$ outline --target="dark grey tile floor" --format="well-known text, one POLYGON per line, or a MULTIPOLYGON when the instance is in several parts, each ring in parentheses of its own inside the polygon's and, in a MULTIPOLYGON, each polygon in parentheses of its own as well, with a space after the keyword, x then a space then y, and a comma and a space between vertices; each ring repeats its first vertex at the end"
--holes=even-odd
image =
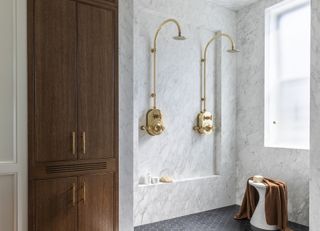
MULTIPOLYGON (((190 215, 160 222, 149 224, 142 226, 135 227, 135 231, 257 231, 257 229, 252 228, 248 220, 237 221, 233 219, 234 214, 239 210, 239 206, 232 206, 223 208, 190 215)), ((310 229, 308 227, 292 223, 289 223, 289 227, 294 231, 307 231, 310 229)))

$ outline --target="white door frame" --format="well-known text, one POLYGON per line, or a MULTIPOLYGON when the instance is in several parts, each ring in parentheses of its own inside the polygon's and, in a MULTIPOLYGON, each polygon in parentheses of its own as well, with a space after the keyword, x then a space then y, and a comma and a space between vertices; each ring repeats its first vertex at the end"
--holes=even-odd
MULTIPOLYGON (((3 86, 10 81, 12 81, 12 89, 8 88, 5 91, 13 97, 3 98, 1 102, 5 102, 6 106, 12 104, 12 119, 7 122, 11 124, 12 131, 8 131, 0 130, 0 138, 11 139, 6 136, 6 131, 11 136, 13 146, 9 153, 0 153, 0 212, 9 211, 13 211, 12 215, 3 213, 2 214, 12 218, 7 222, 0 223, 0 231, 27 231, 28 227, 27 221, 28 217, 27 205, 28 199, 27 190, 28 192, 28 183, 27 167, 28 163, 27 152, 27 0, 0 0, 0 8, 7 12, 4 14, 0 14, 0 30, 6 31, 12 31, 12 40, 10 43, 5 33, 0 34, 0 68, 5 69, 0 74, 0 82, 3 86), (9 56, 8 53, 1 53, 1 44, 4 49, 7 42, 12 52, 9 56), (8 67, 7 62, 1 62, 1 60, 10 62, 11 71, 6 72, 8 67), (1 193, 12 192, 12 195, 1 195, 1 193), (4 56, 12 57, 12 60, 9 60, 4 56), (12 186, 12 190, 7 188, 8 185, 12 186), (5 201, 8 197, 12 200, 5 201)), ((3 125, 8 121, 2 112, 0 107, 0 119, 3 125)), ((7 110, 5 106, 2 110, 7 110)))

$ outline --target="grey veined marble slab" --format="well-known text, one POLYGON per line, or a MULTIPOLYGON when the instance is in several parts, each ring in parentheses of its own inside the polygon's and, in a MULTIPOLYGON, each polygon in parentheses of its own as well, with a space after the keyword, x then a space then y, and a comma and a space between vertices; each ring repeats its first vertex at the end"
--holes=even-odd
POLYGON ((237 204, 241 202, 245 189, 244 185, 249 177, 255 175, 261 175, 276 179, 280 179, 286 182, 288 186, 288 201, 289 219, 302 224, 308 225, 309 219, 309 159, 310 155, 308 150, 298 150, 292 149, 264 147, 264 63, 265 9, 281 1, 279 0, 262 0, 237 12, 237 34, 238 46, 242 53, 238 56, 237 79, 237 154, 238 158, 237 163, 237 204))
POLYGON ((140 225, 229 205, 235 203, 236 157, 236 55, 225 52, 229 45, 227 40, 218 41, 209 48, 208 57, 208 75, 207 84, 208 110, 216 114, 219 128, 216 133, 209 136, 201 136, 192 129, 196 122, 196 117, 200 110, 200 69, 201 49, 217 31, 223 31, 236 38, 236 13, 209 1, 189 0, 139 0, 134 2, 134 124, 134 219, 135 225, 140 225), (162 110, 166 129, 162 136, 150 137, 138 129, 145 123, 145 114, 150 107, 150 97, 152 65, 150 50, 155 32, 160 23, 167 18, 175 18, 180 22, 183 35, 188 39, 184 41, 176 41, 171 38, 177 34, 175 25, 168 25, 160 32, 157 46, 158 56, 157 68, 158 72, 157 90, 157 97, 158 107, 162 110), (149 173, 153 176, 161 176, 168 175, 180 181, 174 184, 145 187, 138 187, 139 178, 149 173), (214 175, 219 175, 219 177, 209 177, 214 175))

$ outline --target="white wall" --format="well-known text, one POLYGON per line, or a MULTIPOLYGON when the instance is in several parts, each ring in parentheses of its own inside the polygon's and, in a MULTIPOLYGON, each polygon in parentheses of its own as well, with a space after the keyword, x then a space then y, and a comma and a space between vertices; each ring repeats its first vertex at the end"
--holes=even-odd
POLYGON ((225 53, 229 42, 222 40, 222 50, 218 40, 216 50, 214 46, 209 49, 208 78, 208 104, 211 111, 216 110, 220 129, 215 135, 201 136, 192 131, 196 116, 200 109, 199 97, 200 91, 200 56, 201 48, 216 32, 221 30, 230 34, 235 37, 236 13, 215 5, 209 0, 202 1, 194 0, 163 0, 159 1, 145 0, 135 0, 134 5, 134 174, 134 224, 139 225, 234 204, 235 200, 235 131, 236 97, 236 58, 234 54, 225 53), (151 65, 151 56, 150 51, 155 31, 162 21, 171 17, 176 18, 181 24, 183 33, 189 40, 179 42, 171 39, 176 33, 174 25, 169 25, 160 32, 158 43, 158 105, 164 114, 166 130, 163 134, 157 137, 151 137, 140 131, 139 127, 145 123, 145 114, 150 107, 151 65), (178 182, 169 185, 138 186, 139 178, 149 172, 154 176, 165 175, 172 175, 178 182))
POLYGON ((320 214, 319 210, 320 198, 320 134, 320 120, 319 122, 320 114, 320 16, 320 0, 312 0, 312 27, 311 56, 311 135, 310 158, 310 165, 311 171, 310 180, 310 231, 315 231, 319 230, 320 224, 320 214))
POLYGON ((26 0, 0 0, 0 30, 1 34, 0 39, 0 230, 7 231, 22 231, 27 230, 27 132, 27 42, 26 29, 27 15, 26 0))
MULTIPOLYGON (((237 82, 237 151, 238 155, 237 168, 237 203, 240 204, 244 193, 247 178, 253 175, 259 174, 276 179, 282 179, 288 184, 289 202, 289 220, 308 225, 309 205, 309 152, 305 150, 301 150, 268 148, 264 148, 264 29, 264 9, 280 1, 278 0, 262 0, 239 11, 237 15, 237 41, 241 53, 238 57, 237 82)), ((312 128, 314 123, 312 122, 312 128)))

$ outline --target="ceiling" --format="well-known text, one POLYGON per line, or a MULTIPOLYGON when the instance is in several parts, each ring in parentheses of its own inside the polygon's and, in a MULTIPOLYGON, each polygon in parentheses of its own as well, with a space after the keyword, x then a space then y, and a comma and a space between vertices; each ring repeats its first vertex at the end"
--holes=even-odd
POLYGON ((255 2, 257 2, 260 0, 211 0, 218 5, 228 8, 235 11, 240 9, 255 2))

